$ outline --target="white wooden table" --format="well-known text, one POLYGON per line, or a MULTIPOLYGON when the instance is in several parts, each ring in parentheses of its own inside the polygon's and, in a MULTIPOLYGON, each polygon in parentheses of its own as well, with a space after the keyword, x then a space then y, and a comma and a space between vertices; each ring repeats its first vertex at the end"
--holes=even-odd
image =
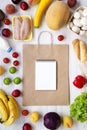
MULTIPOLYGON (((80 90, 74 87, 72 83, 76 75, 81 74, 81 72, 78 65, 77 60, 76 58, 71 44, 73 39, 78 38, 82 39, 87 41, 87 38, 82 38, 78 36, 71 32, 65 27, 58 31, 53 31, 49 29, 46 25, 45 20, 45 18, 43 18, 43 21, 41 27, 38 29, 34 29, 34 36, 32 40, 28 42, 17 42, 13 41, 12 37, 8 39, 11 43, 12 48, 13 46, 13 51, 15 51, 19 52, 20 55, 18 59, 19 59, 20 62, 19 71, 14 75, 9 74, 8 70, 11 65, 12 67, 12 61, 14 60, 12 57, 12 53, 8 54, 7 52, 0 50, 0 65, 4 66, 6 70, 6 73, 2 76, 0 78, 0 88, 2 88, 6 92, 9 94, 11 94, 12 90, 16 89, 17 88, 21 90, 22 92, 23 88, 23 85, 21 84, 17 86, 12 83, 8 86, 4 85, 2 81, 3 81, 4 77, 9 77, 12 79, 17 76, 23 78, 23 71, 22 50, 22 45, 25 44, 35 44, 37 43, 38 35, 41 31, 49 31, 52 33, 53 37, 53 43, 60 44, 69 44, 69 74, 70 92, 70 103, 72 103, 76 96, 80 94, 83 91, 87 91, 87 89, 86 87, 80 90), (11 60, 10 64, 6 65, 2 61, 4 57, 9 57, 11 60), (57 36, 60 34, 62 34, 66 37, 65 38, 62 43, 57 40, 57 36)), ((30 112, 34 111, 38 111, 43 115, 48 112, 53 111, 59 113, 61 117, 62 116, 69 115, 69 106, 35 106, 29 107, 31 106, 25 107, 23 107, 22 104, 22 96, 19 97, 15 99, 19 102, 20 108, 20 116, 12 126, 6 127, 5 125, 1 124, 0 125, 0 130, 22 130, 22 128, 23 124, 27 122, 31 124, 33 126, 33 130, 46 130, 46 129, 43 124, 43 119, 42 119, 38 122, 37 123, 33 123, 29 120, 29 116, 26 117, 22 116, 21 111, 23 109, 27 108, 30 112)), ((35 10, 37 6, 32 7, 27 11, 23 12, 25 11, 20 10, 20 8, 18 4, 16 7, 19 11, 15 15, 27 14, 33 17, 35 12, 35 10)), ((82 124, 76 121, 71 129, 72 130, 86 130, 87 128, 87 122, 82 124)), ((11 0, 0 0, 0 10, 1 8, 4 12, 5 6, 6 4, 11 3, 11 0)), ((81 5, 87 6, 87 0, 78 0, 78 2, 77 7, 81 5)), ((60 130, 66 130, 62 125, 61 126, 59 129, 60 130)), ((12 15, 9 15, 8 18, 11 19, 12 17, 12 15)), ((47 42, 45 38, 44 41, 45 44, 47 42)), ((11 28, 11 24, 10 26, 8 26, 10 28, 11 28)), ((6 25, 3 27, 8 27, 6 26, 6 25)))

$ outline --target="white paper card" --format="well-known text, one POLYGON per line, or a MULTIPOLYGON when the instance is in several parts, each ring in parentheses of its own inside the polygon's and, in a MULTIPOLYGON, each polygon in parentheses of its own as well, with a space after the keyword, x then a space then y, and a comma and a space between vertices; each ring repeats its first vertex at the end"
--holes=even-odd
POLYGON ((56 61, 41 61, 37 60, 39 61, 35 61, 35 90, 56 90, 56 61))

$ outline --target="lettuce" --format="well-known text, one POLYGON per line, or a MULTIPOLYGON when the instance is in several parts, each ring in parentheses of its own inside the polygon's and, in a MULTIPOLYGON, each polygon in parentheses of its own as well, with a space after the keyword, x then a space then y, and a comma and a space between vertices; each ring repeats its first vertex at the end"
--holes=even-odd
POLYGON ((77 96, 73 103, 70 105, 70 116, 75 118, 77 120, 81 122, 83 122, 87 121, 87 93, 86 92, 82 92, 81 95, 77 96))

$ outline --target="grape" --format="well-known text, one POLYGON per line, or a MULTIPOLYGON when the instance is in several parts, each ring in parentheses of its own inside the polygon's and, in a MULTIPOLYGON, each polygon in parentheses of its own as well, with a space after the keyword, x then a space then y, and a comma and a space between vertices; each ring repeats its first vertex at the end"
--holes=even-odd
POLYGON ((17 77, 13 79, 14 84, 20 84, 21 82, 21 78, 17 77))
POLYGON ((9 85, 11 83, 11 79, 9 78, 5 78, 3 81, 5 85, 9 85))
POLYGON ((14 67, 10 67, 9 70, 10 73, 13 74, 18 70, 14 67))

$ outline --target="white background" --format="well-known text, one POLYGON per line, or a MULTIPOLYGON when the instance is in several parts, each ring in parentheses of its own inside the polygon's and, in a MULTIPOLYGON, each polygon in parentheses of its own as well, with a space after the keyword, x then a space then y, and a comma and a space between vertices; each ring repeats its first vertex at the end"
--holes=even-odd
MULTIPOLYGON (((1 88, 7 92, 7 94, 11 94, 12 90, 16 89, 16 88, 21 90, 22 93, 23 89, 23 84, 18 85, 14 85, 12 82, 9 86, 4 85, 3 82, 4 77, 9 77, 12 79, 16 77, 17 76, 21 77, 23 80, 23 60, 22 58, 23 54, 22 55, 23 44, 36 44, 38 43, 37 38, 38 40, 38 36, 41 31, 47 31, 47 30, 51 32, 53 36, 53 43, 58 44, 69 44, 69 74, 70 92, 70 103, 72 103, 76 96, 80 94, 83 91, 87 91, 87 85, 82 89, 80 90, 74 87, 72 83, 76 75, 81 74, 77 60, 72 47, 72 40, 76 39, 74 38, 79 38, 83 40, 87 41, 87 39, 86 37, 82 38, 71 32, 65 27, 60 30, 56 31, 53 31, 48 28, 45 22, 45 17, 43 17, 43 21, 40 27, 41 28, 35 29, 33 31, 33 38, 31 41, 25 42, 17 42, 13 41, 12 37, 9 38, 10 43, 13 48, 13 51, 15 51, 19 52, 20 56, 19 55, 20 66, 18 67, 18 71, 16 74, 12 75, 8 72, 9 67, 12 66, 12 62, 16 59, 12 58, 12 53, 8 54, 7 52, 0 50, 0 65, 2 65, 6 70, 5 74, 2 76, 0 76, 0 88, 1 88), (5 65, 2 60, 3 60, 4 57, 9 57, 11 61, 8 65, 5 65), (61 34, 62 34, 66 37, 65 38, 62 42, 60 42, 57 40, 57 36, 61 34)), ((59 113, 60 117, 61 116, 69 115, 69 106, 35 106, 29 107, 31 106, 25 107, 23 107, 22 104, 22 95, 19 97, 15 99, 19 102, 20 110, 20 115, 19 117, 14 124, 8 127, 7 127, 2 124, 0 124, 0 130, 22 130, 22 128, 23 124, 27 122, 31 124, 33 128, 33 130, 46 130, 46 129, 43 124, 43 118, 38 122, 37 123, 33 123, 29 120, 29 116, 25 117, 24 118, 21 114, 21 110, 27 108, 30 112, 35 111, 37 111, 41 113, 42 114, 42 118, 45 113, 53 111, 59 113)), ((20 10, 20 8, 18 4, 16 7, 18 11, 17 12, 15 15, 22 15, 26 13, 27 14, 33 17, 37 6, 31 7, 28 11, 24 11, 20 10)), ((86 130, 87 128, 87 123, 80 123, 74 120, 74 124, 71 130, 86 130)), ((6 4, 11 3, 11 0, 0 0, 0 10, 1 8, 4 12, 5 6, 6 4)), ((77 4, 76 8, 80 6, 81 5, 87 6, 87 0, 78 0, 78 4, 77 4)), ((59 129, 60 130, 66 130, 62 125, 61 126, 59 129)), ((43 39, 43 44, 47 43, 47 39, 43 39)), ((8 18, 11 19, 12 17, 12 15, 8 15, 8 18)), ((11 24, 10 26, 6 26, 6 25, 3 27, 7 27, 11 28, 11 24)), ((72 12, 74 10, 73 8, 72 12)), ((66 58, 65 56, 64 58, 66 58)))

